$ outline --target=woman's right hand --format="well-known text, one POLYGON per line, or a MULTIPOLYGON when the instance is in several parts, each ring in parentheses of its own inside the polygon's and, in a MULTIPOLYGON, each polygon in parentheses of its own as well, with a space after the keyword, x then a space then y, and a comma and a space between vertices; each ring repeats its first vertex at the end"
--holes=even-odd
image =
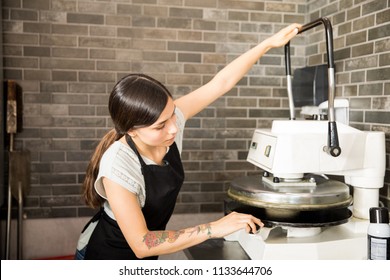
POLYGON ((257 231, 256 225, 262 228, 264 225, 261 220, 249 214, 245 214, 236 212, 233 212, 214 222, 210 223, 211 229, 211 237, 216 238, 220 238, 228 235, 237 231, 241 229, 245 229, 249 233, 253 233, 257 231))
POLYGON ((286 44, 295 36, 296 36, 299 31, 299 29, 302 25, 294 23, 282 29, 278 32, 265 40, 268 41, 269 47, 273 48, 278 47, 284 46, 286 44))

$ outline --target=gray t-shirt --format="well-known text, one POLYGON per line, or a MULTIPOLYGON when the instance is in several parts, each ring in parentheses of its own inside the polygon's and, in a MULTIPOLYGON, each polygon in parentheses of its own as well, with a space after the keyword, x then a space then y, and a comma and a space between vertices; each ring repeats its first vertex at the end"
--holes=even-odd
MULTIPOLYGON (((128 145, 123 143, 120 141, 115 141, 104 153, 100 162, 98 177, 95 182, 95 189, 99 195, 105 199, 107 199, 106 194, 103 183, 103 176, 118 184, 124 188, 137 195, 140 206, 143 207, 145 203, 145 185, 143 176, 141 172, 141 166, 137 156, 133 150, 128 145)), ((185 120, 183 114, 177 106, 175 111, 176 117, 176 121, 178 128, 178 132, 175 139, 176 144, 180 153, 182 150, 183 132, 185 124, 185 120)), ((111 218, 115 219, 109 204, 107 200, 104 202, 104 210, 111 218)), ((155 164, 153 161, 145 157, 142 157, 146 164, 155 164)))

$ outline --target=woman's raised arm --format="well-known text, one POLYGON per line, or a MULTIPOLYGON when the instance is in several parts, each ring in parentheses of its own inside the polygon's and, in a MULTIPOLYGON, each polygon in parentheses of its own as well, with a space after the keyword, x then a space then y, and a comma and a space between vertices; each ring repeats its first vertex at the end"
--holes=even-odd
POLYGON ((175 100, 175 103, 181 110, 187 120, 201 111, 221 96, 225 94, 237 84, 237 83, 250 69, 269 49, 282 46, 291 40, 298 32, 300 25, 298 24, 291 24, 272 36, 266 39, 234 60, 217 73, 211 81, 192 92, 175 100))

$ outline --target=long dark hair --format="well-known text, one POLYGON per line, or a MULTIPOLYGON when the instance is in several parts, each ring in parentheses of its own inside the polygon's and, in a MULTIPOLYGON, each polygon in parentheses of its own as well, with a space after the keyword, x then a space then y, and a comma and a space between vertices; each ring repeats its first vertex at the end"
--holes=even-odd
POLYGON ((85 202, 92 208, 96 208, 100 207, 104 201, 97 193, 94 186, 99 170, 99 165, 103 154, 111 144, 118 140, 130 130, 136 128, 149 126, 156 122, 164 109, 168 101, 172 96, 166 87, 158 81, 144 74, 129 74, 117 82, 110 95, 108 106, 111 118, 114 125, 114 129, 110 130, 102 139, 96 148, 93 154, 86 171, 86 176, 83 183, 83 194, 85 202))

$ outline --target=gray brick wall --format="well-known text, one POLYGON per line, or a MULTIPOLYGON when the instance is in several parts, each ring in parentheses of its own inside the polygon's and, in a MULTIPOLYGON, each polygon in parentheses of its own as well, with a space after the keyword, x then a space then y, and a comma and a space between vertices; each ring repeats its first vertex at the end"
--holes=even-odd
MULTIPOLYGON (((3 32, 4 78, 16 80, 24 90, 24 130, 17 138, 17 148, 32 151, 32 187, 27 197, 25 210, 27 218, 88 216, 92 211, 85 207, 80 197, 80 187, 89 157, 98 140, 111 126, 106 107, 108 95, 115 81, 128 72, 146 72, 166 84, 175 96, 180 96, 208 81, 219 69, 237 56, 284 26, 293 22, 306 23, 321 16, 329 16, 334 27, 335 51, 337 70, 337 95, 350 99, 352 125, 362 129, 385 131, 387 136, 387 165, 386 186, 381 191, 381 196, 390 197, 389 155, 390 151, 390 84, 389 80, 390 48, 389 1, 324 0, 320 1, 295 0, 265 1, 195 0, 131 0, 38 0, 3 0, 3 32)), ((229 181, 236 177, 259 171, 245 160, 254 127, 269 127, 272 119, 288 117, 287 95, 285 88, 283 48, 271 50, 233 90, 187 123, 184 142, 183 158, 187 176, 176 207, 176 213, 222 212, 222 203, 229 181)), ((316 32, 296 40, 292 46, 293 67, 321 63, 324 59, 324 38, 316 32)))

